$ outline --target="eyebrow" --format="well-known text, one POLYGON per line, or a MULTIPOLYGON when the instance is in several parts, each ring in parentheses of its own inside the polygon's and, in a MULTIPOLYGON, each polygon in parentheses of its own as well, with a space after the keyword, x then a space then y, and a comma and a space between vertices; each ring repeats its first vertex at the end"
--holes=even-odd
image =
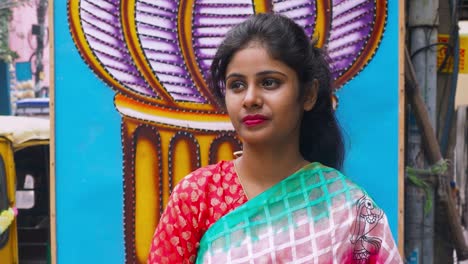
MULTIPOLYGON (((269 70, 265 70, 267 71, 263 71, 256 73, 256 76, 260 76, 272 74, 279 74, 287 78, 288 76, 284 73, 279 71, 269 70)), ((238 77, 243 77, 245 76, 239 73, 233 73, 226 76, 226 78, 224 79, 228 80, 229 78, 238 77)))

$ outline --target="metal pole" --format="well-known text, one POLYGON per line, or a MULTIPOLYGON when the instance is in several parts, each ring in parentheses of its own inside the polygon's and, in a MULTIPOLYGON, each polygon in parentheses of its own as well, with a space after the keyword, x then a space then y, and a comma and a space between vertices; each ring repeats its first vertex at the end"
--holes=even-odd
MULTIPOLYGON (((447 1, 439 0, 439 15, 440 21, 438 29, 439 34, 449 35, 449 47, 446 48, 447 54, 451 56, 450 58, 453 70, 448 72, 439 72, 437 77, 438 91, 437 105, 439 106, 437 120, 437 134, 439 139, 442 155, 449 160, 453 160, 453 153, 447 152, 448 140, 449 136, 447 132, 452 121, 450 117, 453 106, 450 106, 450 94, 454 91, 453 87, 456 83, 457 76, 452 73, 453 71, 458 72, 458 65, 454 63, 456 57, 458 41, 455 32, 458 21, 458 17, 456 13, 457 7, 457 1, 453 0, 447 1)), ((462 251, 457 248, 461 247, 455 241, 460 239, 460 234, 453 233, 453 230, 447 227, 446 213, 444 206, 440 206, 446 197, 440 196, 437 203, 437 209, 435 217, 435 241, 434 258, 436 263, 449 263, 453 262, 453 250, 457 249, 457 260, 462 259, 463 255, 462 251)), ((454 173, 453 166, 449 166, 448 175, 450 175, 448 179, 452 181, 454 173)))
MULTIPOLYGON (((437 86, 437 57, 436 48, 428 48, 429 45, 437 42, 438 12, 439 0, 433 0, 425 1, 417 0, 409 1, 408 20, 410 47, 411 54, 415 54, 412 58, 417 80, 420 85, 423 98, 428 109, 430 121, 434 129, 436 126, 436 108, 437 86)), ((434 188, 432 185, 429 191, 431 195, 428 197, 422 189, 409 183, 405 186, 406 190, 405 205, 407 213, 405 217, 405 251, 407 256, 411 257, 408 263, 423 264, 433 264, 434 240, 434 211, 432 207, 426 215, 424 212, 424 205, 427 199, 431 199, 431 204, 434 204, 434 188)), ((421 168, 427 167, 422 147, 421 135, 418 129, 414 116, 410 116, 408 126, 408 142, 407 165, 412 167, 421 168)))

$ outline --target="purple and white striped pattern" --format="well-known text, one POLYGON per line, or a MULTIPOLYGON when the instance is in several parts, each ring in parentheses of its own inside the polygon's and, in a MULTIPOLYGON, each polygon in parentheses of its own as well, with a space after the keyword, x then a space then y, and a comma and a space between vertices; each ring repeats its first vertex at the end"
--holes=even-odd
POLYGON ((254 13, 254 7, 251 0, 233 0, 228 2, 221 0, 196 0, 194 4, 192 29, 193 47, 199 68, 205 79, 207 79, 210 67, 217 48, 222 41, 228 30, 237 24, 243 21, 254 13))
POLYGON ((315 26, 316 14, 316 1, 304 0, 291 1, 283 0, 272 0, 272 8, 275 13, 278 13, 292 19, 305 30, 306 34, 311 38, 313 35, 315 26))
POLYGON ((327 50, 331 60, 331 66, 333 77, 335 80, 345 73, 353 64, 361 54, 370 37, 372 29, 374 25, 375 9, 376 9, 375 0, 333 0, 331 25, 329 38, 327 42, 327 50))
POLYGON ((157 96, 138 71, 129 52, 123 36, 120 20, 120 1, 116 0, 102 0, 98 1, 88 0, 80 0, 80 15, 82 27, 87 41, 93 52, 101 64, 111 76, 125 87, 137 93, 154 98, 157 96))
POLYGON ((150 65, 155 75, 170 95, 177 101, 186 101, 200 103, 205 103, 207 100, 200 95, 188 70, 182 54, 177 29, 178 1, 172 0, 161 0, 157 1, 147 0, 137 0, 136 5, 136 16, 137 30, 140 42, 146 58, 150 65))
MULTIPOLYGON (((211 63, 217 48, 228 30, 255 13, 255 0, 194 0, 192 8, 192 43, 181 43, 178 23, 182 18, 178 19, 180 0, 135 0, 135 21, 138 38, 137 42, 153 74, 176 103, 181 101, 206 104, 209 100, 200 92, 205 87, 197 87, 200 83, 193 80, 199 78, 190 74, 200 74, 207 80, 211 63), (192 45, 195 61, 188 61, 182 52, 182 45, 192 45), (198 72, 190 72, 187 67, 195 64, 198 72)), ((151 98, 158 98, 158 96, 137 68, 130 53, 122 31, 122 22, 120 17, 121 5, 120 0, 78 0, 80 4, 80 21, 87 41, 99 63, 116 81, 129 90, 151 98)), ((322 10, 327 17, 326 19, 331 25, 324 25, 329 29, 325 43, 325 47, 329 55, 334 80, 337 80, 346 73, 361 56, 373 33, 376 13, 376 0, 332 0, 330 10, 322 10)), ((317 16, 317 2, 329 0, 271 0, 270 5, 273 12, 282 14, 294 20, 304 28, 309 37, 313 37, 317 16)), ((343 80, 339 83, 344 83, 349 80, 343 80)))

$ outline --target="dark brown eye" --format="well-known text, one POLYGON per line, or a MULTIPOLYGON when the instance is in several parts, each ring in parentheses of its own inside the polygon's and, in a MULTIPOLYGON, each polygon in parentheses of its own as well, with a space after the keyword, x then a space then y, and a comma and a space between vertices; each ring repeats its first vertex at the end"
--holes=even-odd
POLYGON ((239 90, 245 88, 245 84, 241 81, 233 81, 228 84, 228 88, 231 90, 236 90, 234 91, 239 90))
POLYGON ((271 78, 267 78, 269 79, 264 79, 262 82, 262 86, 268 89, 272 89, 278 87, 280 83, 278 80, 271 78))

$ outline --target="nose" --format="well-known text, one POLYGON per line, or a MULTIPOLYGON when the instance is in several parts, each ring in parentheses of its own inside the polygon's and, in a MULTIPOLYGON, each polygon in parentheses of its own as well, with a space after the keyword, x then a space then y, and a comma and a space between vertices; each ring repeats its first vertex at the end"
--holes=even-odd
POLYGON ((245 94, 243 102, 243 107, 249 109, 253 108, 253 109, 261 107, 263 103, 263 99, 262 97, 261 90, 256 87, 254 86, 256 85, 249 85, 245 92, 245 94))

